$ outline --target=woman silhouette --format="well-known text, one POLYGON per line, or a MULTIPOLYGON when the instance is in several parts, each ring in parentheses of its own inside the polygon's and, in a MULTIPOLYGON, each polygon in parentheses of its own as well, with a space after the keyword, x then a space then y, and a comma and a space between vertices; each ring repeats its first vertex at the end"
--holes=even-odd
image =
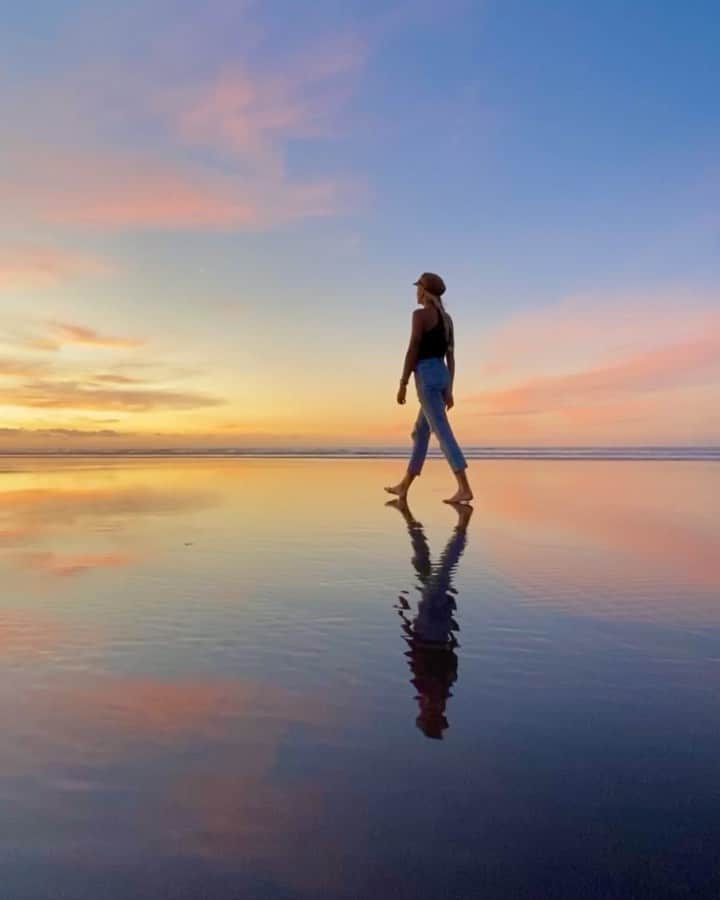
POLYGON ((446 288, 441 277, 433 273, 423 273, 415 284, 417 300, 420 307, 413 312, 411 335, 397 397, 398 404, 405 404, 407 383, 413 371, 420 405, 420 410, 412 433, 413 449, 405 476, 397 485, 386 487, 387 492, 404 498, 414 480, 421 472, 426 455, 431 431, 436 435, 442 450, 457 480, 458 486, 456 493, 445 501, 449 503, 468 502, 474 498, 466 474, 467 463, 450 427, 446 411, 454 406, 453 385, 455 371, 453 322, 445 309, 441 298, 446 288))
POLYGON ((413 550, 412 562, 418 577, 421 598, 417 606, 417 613, 412 620, 407 615, 411 605, 402 593, 397 606, 407 647, 405 654, 412 674, 411 682, 415 689, 419 711, 415 722, 428 738, 441 739, 449 724, 445 714, 448 699, 452 696, 451 689, 457 678, 458 660, 455 650, 458 644, 454 633, 459 629, 454 617, 456 606, 452 577, 465 548, 467 528, 473 510, 469 504, 454 504, 459 519, 436 566, 432 565, 429 548, 421 523, 414 518, 404 497, 386 504, 398 509, 405 519, 413 550))

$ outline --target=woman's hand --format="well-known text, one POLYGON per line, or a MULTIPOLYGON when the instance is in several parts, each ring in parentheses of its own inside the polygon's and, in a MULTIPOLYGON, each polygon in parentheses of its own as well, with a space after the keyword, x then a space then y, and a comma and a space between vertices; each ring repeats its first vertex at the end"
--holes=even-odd
POLYGON ((447 409, 451 409, 454 405, 454 399, 452 389, 447 389, 444 394, 445 405, 447 409))
POLYGON ((405 404, 406 400, 406 393, 407 387, 406 383, 401 382, 398 390, 397 397, 397 403, 401 405, 405 404))

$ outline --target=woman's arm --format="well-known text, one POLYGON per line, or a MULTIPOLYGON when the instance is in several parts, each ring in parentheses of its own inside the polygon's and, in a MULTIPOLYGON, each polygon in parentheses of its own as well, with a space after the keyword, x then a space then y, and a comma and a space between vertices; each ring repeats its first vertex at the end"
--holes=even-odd
POLYGON ((418 309, 413 312, 411 330, 411 334, 408 347, 405 358, 397 399, 398 403, 403 404, 405 401, 405 393, 408 381, 417 364, 418 352, 423 331, 423 327, 422 310, 418 309))
POLYGON ((454 350, 449 348, 447 352, 446 359, 447 365, 450 376, 449 390, 452 394, 455 372, 455 363, 454 350))

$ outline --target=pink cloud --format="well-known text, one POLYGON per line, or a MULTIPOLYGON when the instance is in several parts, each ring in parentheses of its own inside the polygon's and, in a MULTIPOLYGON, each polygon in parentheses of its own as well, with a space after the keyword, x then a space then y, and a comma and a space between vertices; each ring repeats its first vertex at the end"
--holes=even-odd
POLYGON ((478 336, 483 376, 496 377, 528 370, 556 371, 559 366, 567 367, 581 360, 609 361, 633 351, 649 350, 674 342, 694 340, 707 333, 720 329, 718 298, 706 292, 678 288, 671 290, 623 295, 590 295, 575 297, 553 304, 514 313, 478 336))
POLYGON ((213 71, 182 78, 163 70, 163 59, 141 77, 117 64, 62 75, 58 84, 36 85, 30 89, 31 101, 9 109, 18 120, 15 135, 31 131, 47 138, 28 145, 16 136, 5 147, 4 177, 0 183, 0 203, 9 216, 94 228, 241 228, 262 229, 303 218, 336 214, 360 196, 353 178, 322 176, 299 179, 290 176, 285 160, 289 140, 326 138, 334 133, 336 119, 351 86, 347 76, 361 67, 365 54, 353 37, 331 40, 300 56, 286 58, 271 71, 240 69, 235 60, 219 59, 213 71), (163 150, 146 151, 148 133, 163 150), (208 148, 203 164, 197 161, 197 147, 208 148), (105 131, 113 136, 103 147, 105 131))
POLYGON ((592 397, 641 392, 652 392, 672 388, 708 384, 720 379, 720 331, 695 340, 680 342, 633 355, 613 363, 564 374, 541 376, 525 380, 511 386, 485 391, 467 399, 476 403, 489 415, 526 414, 553 411, 566 406, 586 402, 592 397))
POLYGON ((222 69, 216 77, 206 83, 164 93, 160 92, 156 101, 159 110, 169 118, 172 126, 183 140, 207 145, 237 154, 261 170, 274 169, 280 175, 284 170, 282 159, 284 142, 292 138, 316 138, 331 135, 334 129, 333 120, 345 95, 342 79, 362 66, 366 53, 357 39, 346 38, 317 48, 292 62, 280 73, 252 73, 233 64, 222 69))
POLYGON ((25 158, 17 186, 6 199, 14 206, 26 209, 47 222, 122 228, 133 226, 158 227, 227 226, 252 222, 257 214, 251 203, 239 198, 230 184, 221 184, 219 179, 208 178, 173 165, 119 155, 115 151, 87 153, 83 151, 54 153, 54 159, 43 159, 44 154, 36 152, 25 158))
POLYGON ((133 228, 264 228, 301 218, 331 215, 339 209, 351 194, 351 186, 331 179, 294 183, 282 175, 260 178, 219 174, 216 170, 168 162, 164 163, 145 157, 118 155, 115 151, 63 153, 59 149, 51 160, 36 152, 28 153, 13 174, 13 183, 0 187, 0 201, 15 215, 30 215, 48 223, 115 229, 133 228))

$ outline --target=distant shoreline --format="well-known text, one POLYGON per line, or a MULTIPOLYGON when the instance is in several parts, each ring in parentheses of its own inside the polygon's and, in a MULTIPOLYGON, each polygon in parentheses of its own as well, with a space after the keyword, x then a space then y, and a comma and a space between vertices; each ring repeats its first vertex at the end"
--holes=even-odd
MULTIPOLYGON (((212 449, 165 449, 113 449, 45 450, 33 449, 0 451, 0 458, 86 458, 90 457, 125 458, 225 458, 270 459, 405 459, 408 451, 402 448, 333 448, 329 449, 311 448, 298 450, 286 448, 276 449, 212 449)), ((465 454, 469 459, 570 460, 635 460, 720 461, 720 447, 635 447, 469 447, 465 454)), ((433 458, 441 458, 440 450, 434 449, 428 455, 433 458)))

